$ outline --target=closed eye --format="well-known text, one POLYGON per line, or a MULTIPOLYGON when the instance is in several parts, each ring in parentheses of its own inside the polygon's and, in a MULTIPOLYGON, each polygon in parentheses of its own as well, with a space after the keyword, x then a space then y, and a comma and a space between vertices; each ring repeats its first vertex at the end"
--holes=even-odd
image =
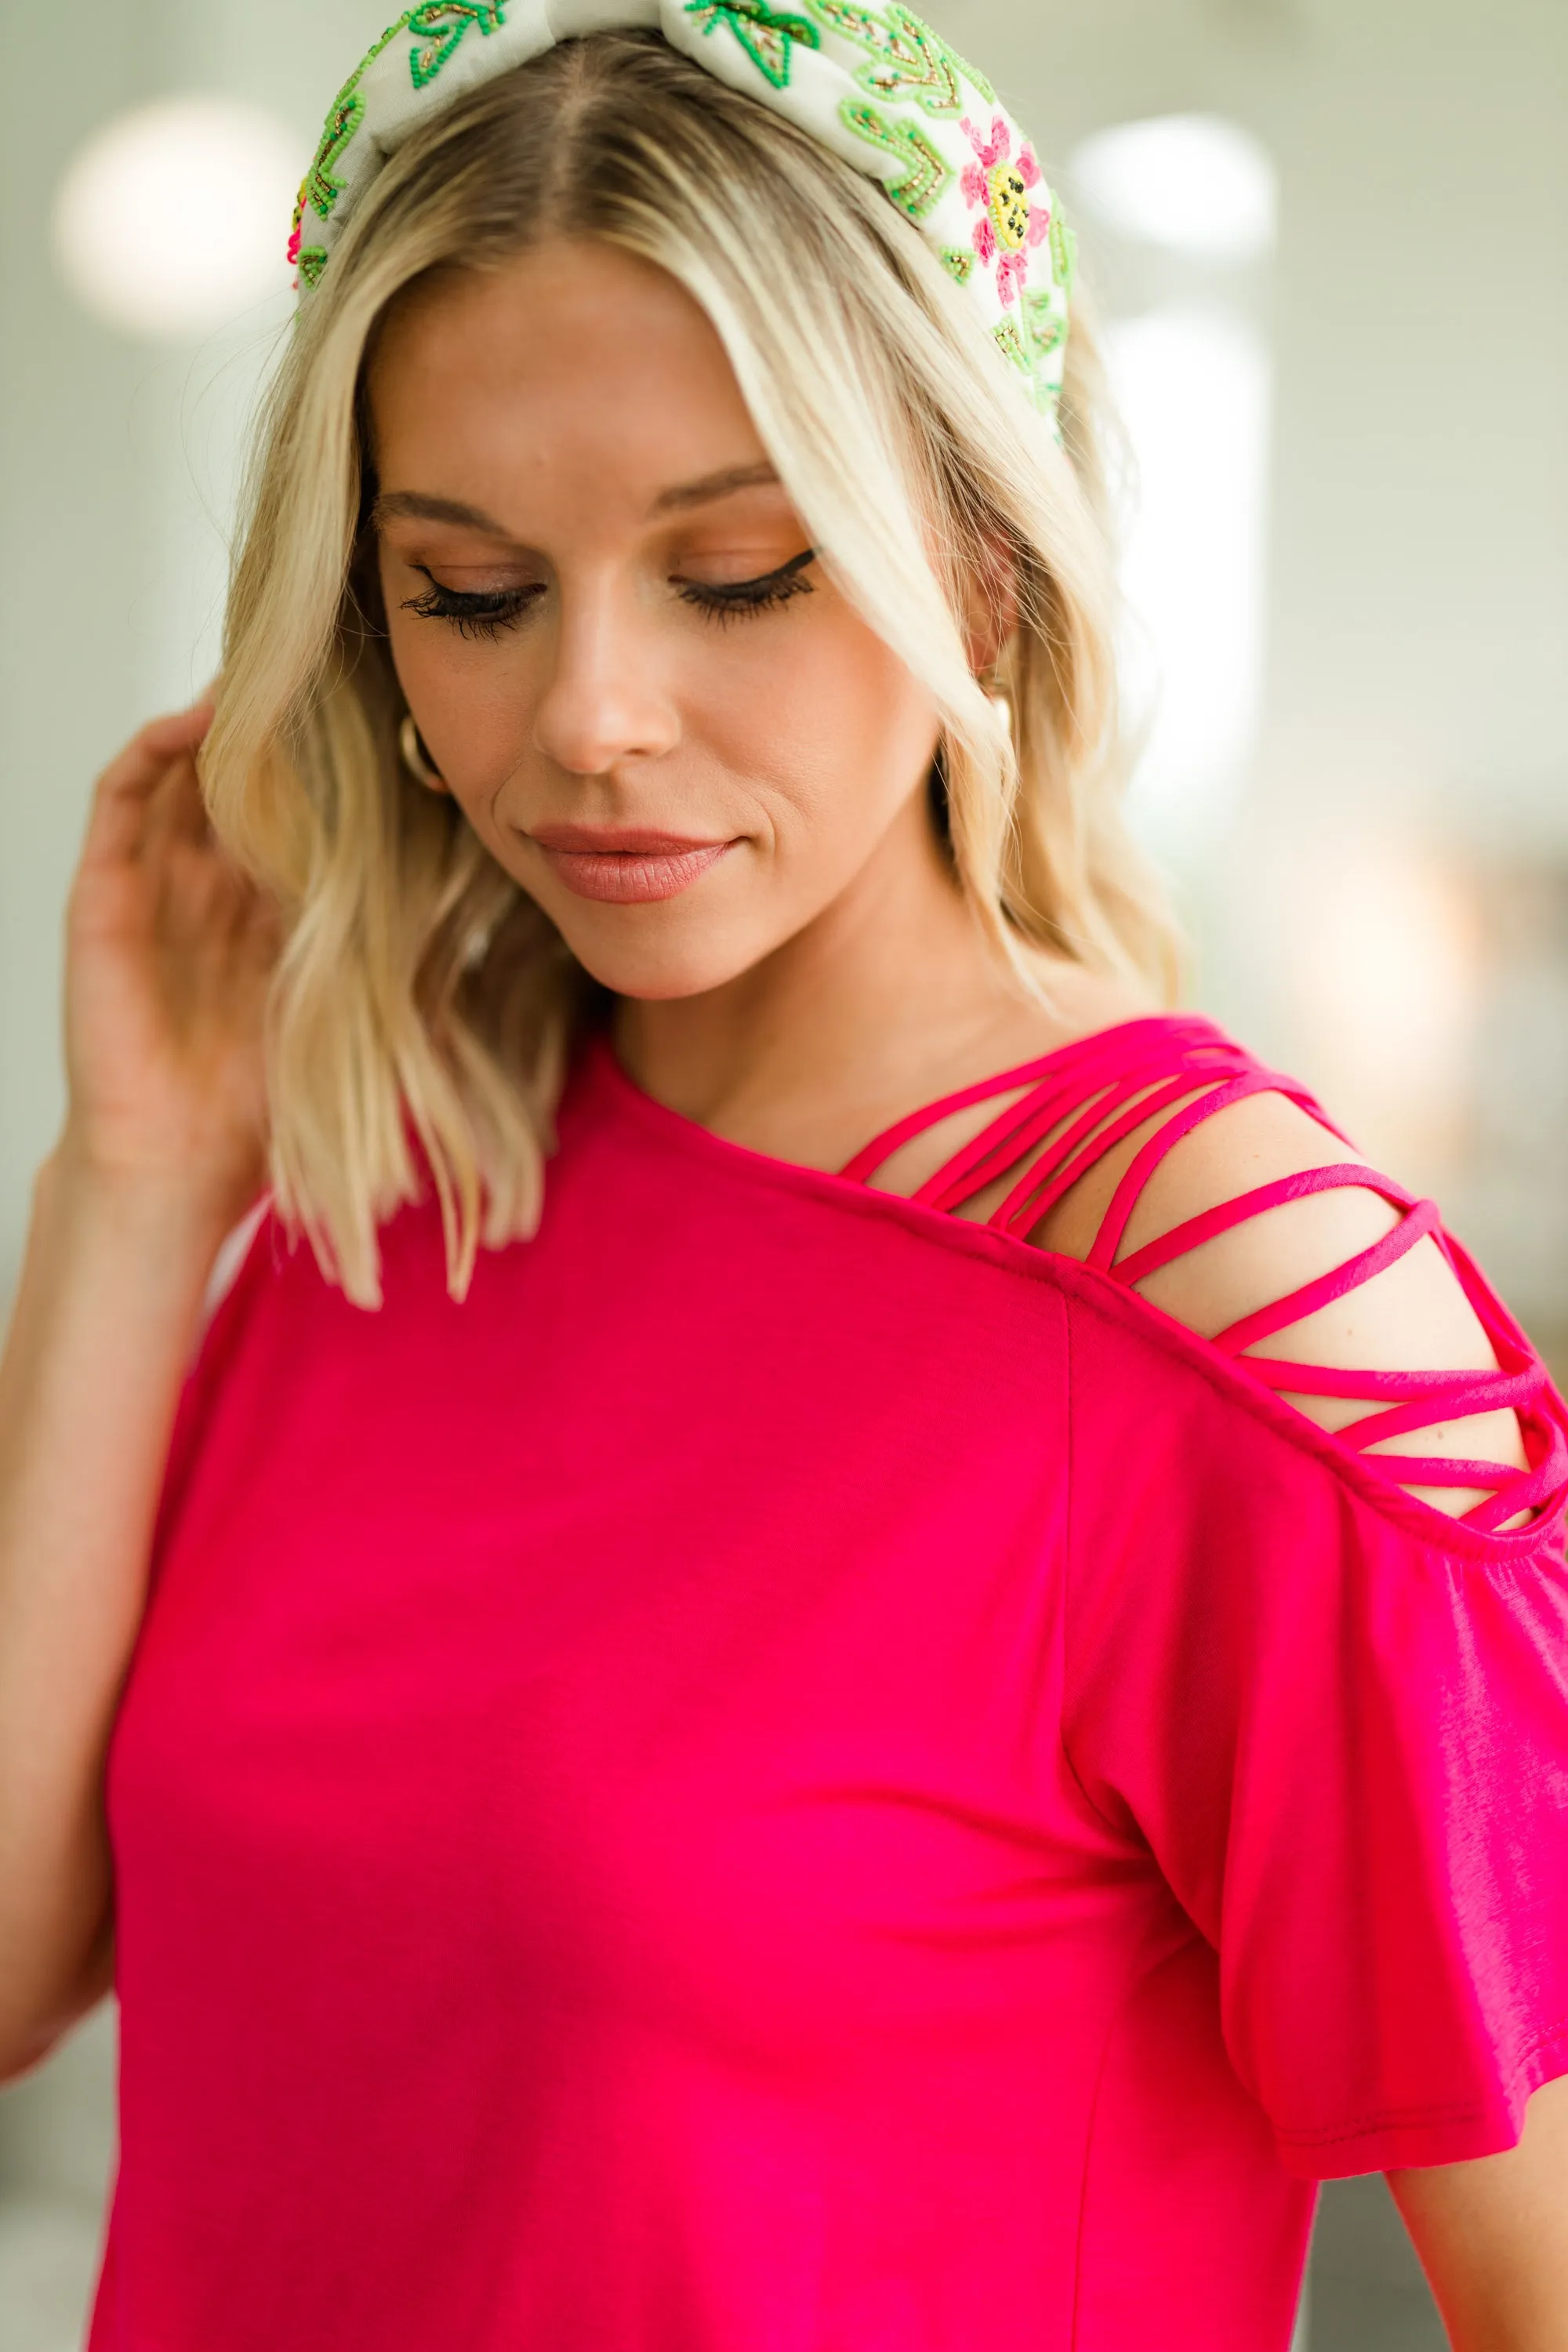
POLYGON ((816 550, 810 548, 768 573, 743 582, 719 583, 673 579, 671 583, 682 600, 721 623, 777 607, 795 597, 815 593, 813 583, 804 575, 816 559, 816 550))
MULTIPOLYGON (((446 622, 465 637, 495 637, 521 620, 545 592, 540 583, 490 591, 458 591, 440 583, 425 566, 415 566, 429 584, 418 596, 404 601, 402 608, 422 617, 446 622)), ((721 623, 773 609, 796 597, 816 593, 805 573, 816 559, 816 549, 808 548, 787 562, 764 574, 745 581, 723 583, 671 579, 679 598, 721 623)))
POLYGON ((444 621, 455 626, 460 636, 493 638, 520 621, 544 591, 536 583, 501 590, 472 592, 454 590, 438 582, 424 566, 414 566, 430 584, 419 596, 404 601, 402 608, 423 617, 444 621))

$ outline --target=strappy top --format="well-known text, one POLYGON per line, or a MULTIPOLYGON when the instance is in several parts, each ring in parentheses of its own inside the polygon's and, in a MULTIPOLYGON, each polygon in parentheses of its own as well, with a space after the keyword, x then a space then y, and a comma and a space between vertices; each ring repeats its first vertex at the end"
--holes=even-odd
POLYGON ((1439 1207, 1354 1160, 1290 1173, 1215 1203, 1133 1252, 1121 1249, 1133 1210, 1163 1160, 1195 1128, 1236 1103, 1264 1092, 1283 1095, 1351 1150, 1354 1148, 1304 1086, 1261 1065, 1204 1018, 1157 1015, 1103 1031, 933 1101, 875 1137, 840 1171, 849 1180, 868 1182, 897 1150, 963 1109, 1005 1093, 1017 1097, 910 1196, 924 1206, 953 1213, 1011 1171, 1023 1171, 985 1223, 1026 1241, 1074 1186, 1130 1136, 1151 1129, 1118 1182, 1084 1262, 1128 1290, 1191 1251, 1271 1209, 1323 1192, 1350 1187, 1373 1192, 1401 1213, 1386 1237, 1215 1334, 1209 1343, 1276 1391, 1361 1400, 1375 1407, 1335 1433, 1403 1485, 1491 1490, 1462 1517, 1488 1529, 1549 1501, 1568 1478, 1568 1444, 1542 1402, 1549 1379, 1542 1360, 1460 1246, 1442 1229, 1439 1207), (1255 1353, 1260 1342, 1341 1298, 1397 1263, 1429 1235, 1451 1267, 1499 1357, 1499 1370, 1349 1370, 1255 1353), (1529 1468, 1479 1459, 1367 1453, 1382 1440, 1499 1408, 1516 1411, 1525 1433, 1529 1468))
POLYGON ((1370 1184, 1402 1214, 1396 1237, 1208 1341, 1139 1294, 1140 1272, 1292 1192, 1268 1188, 1130 1249, 1128 1213, 1161 1150, 1252 1088, 1304 1096, 1201 1022, 1135 1022, 930 1107, 833 1172, 800 1168, 721 1139, 640 1092, 601 1043, 572 1068, 536 1237, 481 1254, 467 1299, 452 1302, 433 1193, 384 1226, 384 1307, 355 1309, 265 1213, 186 1381, 158 1515, 151 1600, 109 1757, 121 2042, 120 2162, 92 2352, 1288 2352, 1318 2179, 1484 2156, 1516 2141, 1531 2092, 1568 2070, 1568 1584, 1562 1556, 1563 1408, 1507 1313, 1424 1207, 1347 1158, 1315 1181, 1370 1184), (1310 1300, 1340 1296, 1420 1234, 1442 1246, 1498 1350, 1499 1374, 1355 1374, 1382 1428, 1506 1397, 1528 1431, 1529 1472, 1484 1464, 1490 1502, 1457 1518, 1405 1490, 1360 1427, 1336 1436, 1289 1402, 1318 1373, 1255 1352, 1310 1300), (1041 1205, 1108 1150, 1129 1158, 1087 1263, 1033 1241, 1041 1205), (1015 1097, 910 1200, 870 1181, 920 1124, 1015 1097))

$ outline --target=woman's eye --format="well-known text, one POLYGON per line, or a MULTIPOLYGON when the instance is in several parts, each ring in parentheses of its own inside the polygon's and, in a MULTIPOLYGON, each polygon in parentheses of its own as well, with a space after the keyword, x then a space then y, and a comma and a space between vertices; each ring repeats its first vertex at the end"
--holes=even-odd
MULTIPOLYGON (((464 591, 452 588, 435 578, 423 565, 415 567, 429 583, 419 595, 404 601, 402 608, 419 616, 448 623, 464 637, 493 637, 521 620, 544 592, 537 583, 497 590, 464 591)), ((676 578, 671 583, 680 599, 721 623, 768 610, 815 592, 805 572, 816 562, 816 550, 807 549, 786 563, 763 575, 735 583, 709 583, 676 578)))
POLYGON ((816 550, 809 548, 788 562, 763 575, 739 583, 713 583, 677 579, 672 582, 680 598, 721 623, 774 608, 795 597, 814 593, 813 583, 804 575, 816 560, 816 550))
POLYGON ((467 592, 452 589, 434 578, 422 565, 415 567, 429 583, 421 595, 404 601, 402 608, 423 617, 448 622, 464 637, 493 637, 520 620, 542 593, 541 586, 531 584, 500 590, 467 592))

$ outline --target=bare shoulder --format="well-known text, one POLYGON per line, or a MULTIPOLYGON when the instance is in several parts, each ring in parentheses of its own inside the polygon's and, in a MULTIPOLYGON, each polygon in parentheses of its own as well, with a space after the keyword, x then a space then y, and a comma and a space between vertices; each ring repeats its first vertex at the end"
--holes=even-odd
POLYGON ((1554 1499, 1568 1475, 1568 1440, 1548 1378, 1500 1302, 1444 1232, 1436 1208, 1369 1164, 1304 1087, 1267 1067, 1200 1015, 1167 1013, 1088 974, 1058 973, 1048 1007, 1005 1009, 963 1043, 965 1057, 999 1074, 933 1100, 931 1111, 882 1130, 849 1167, 861 1179, 1057 1255, 1077 1258, 1196 1335, 1398 1488, 1485 1533, 1520 1528, 1554 1499))
MULTIPOLYGON (((1375 1402, 1397 1386, 1406 1401, 1366 1452, 1519 1470, 1529 1467, 1523 1431, 1513 1409, 1465 1410, 1484 1391, 1457 1376, 1500 1371, 1495 1344, 1426 1209, 1300 1104, 1281 1093, 1261 1089, 1185 1124, 1185 1102, 1164 1106, 1101 1155, 1055 1203, 1030 1237, 1038 1244, 1081 1259, 1106 1258, 1107 1216, 1125 1214, 1108 1265, 1152 1305, 1267 1375, 1269 1358, 1323 1376, 1312 1389, 1290 1390, 1275 1375, 1268 1383, 1322 1427, 1342 1432, 1365 1423, 1375 1402), (1423 1375, 1449 1409, 1424 1415, 1415 1390, 1378 1375, 1423 1375), (1164 1150, 1152 1140, 1169 1126, 1175 1137, 1164 1150)), ((1500 1485, 1440 1485, 1410 1478, 1406 1488, 1452 1516, 1483 1506, 1500 1485)))
MULTIPOLYGON (((963 1096, 963 1108, 924 1118, 916 1135, 874 1160, 875 1188, 907 1195, 914 1192, 1007 1108, 1012 1098, 1027 1091, 1028 1079, 1021 1076, 1016 1087, 992 1085, 1075 1045, 1162 1012, 1157 999, 1127 982, 1042 953, 1031 959, 1046 993, 1038 1003, 997 985, 976 1018, 972 1016, 935 1046, 921 1038, 889 1086, 883 1118, 878 1120, 878 1138, 909 1112, 963 1096)), ((866 1142, 863 1108, 857 1104, 857 1133, 866 1142)))

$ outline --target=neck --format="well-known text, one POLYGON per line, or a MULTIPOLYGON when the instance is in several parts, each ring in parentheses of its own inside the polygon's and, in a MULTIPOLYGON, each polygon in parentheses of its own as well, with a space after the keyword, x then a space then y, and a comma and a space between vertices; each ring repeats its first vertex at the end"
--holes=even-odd
POLYGON ((846 892, 782 947, 735 980, 699 996, 662 1001, 619 999, 616 1019, 616 1051, 637 1084, 689 1118, 768 1149, 785 1131, 801 1140, 820 1136, 826 1159, 845 1121, 853 1135, 864 1122, 863 1106, 917 1095, 933 1074, 966 1067, 965 1055, 984 1056, 986 1040, 1012 992, 962 894, 919 794, 846 892))

